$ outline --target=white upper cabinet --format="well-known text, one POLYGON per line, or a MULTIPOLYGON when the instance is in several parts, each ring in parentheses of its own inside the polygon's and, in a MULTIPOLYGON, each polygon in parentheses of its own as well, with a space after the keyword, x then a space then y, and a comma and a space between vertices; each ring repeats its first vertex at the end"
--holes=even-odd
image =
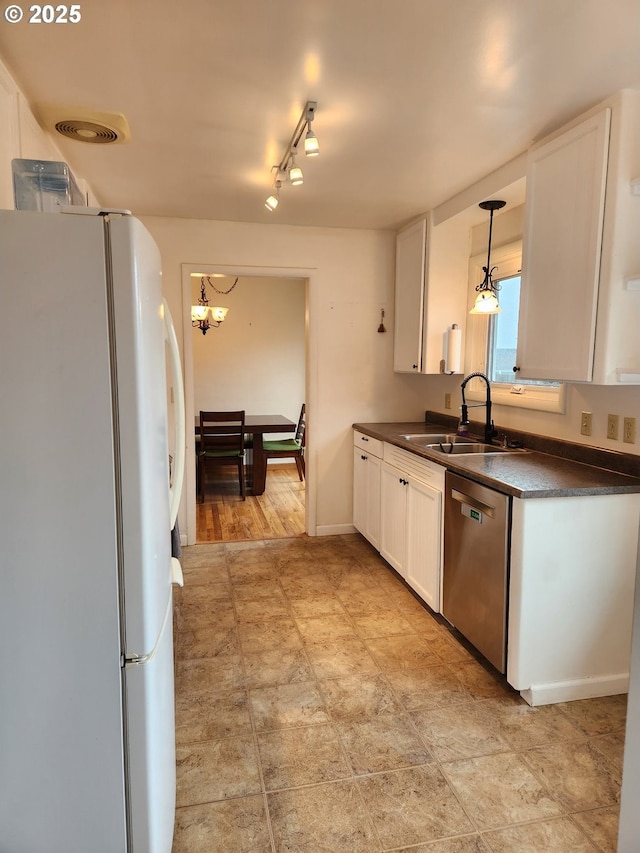
POLYGON ((397 233, 396 244, 395 317, 394 332, 394 372, 422 372, 422 342, 424 301, 426 276, 427 218, 423 218, 397 233))
POLYGON ((531 148, 528 162, 522 272, 522 290, 518 336, 517 378, 542 379, 600 384, 640 383, 640 291, 634 285, 640 275, 640 198, 632 196, 631 181, 640 175, 640 141, 638 137, 639 93, 621 92, 594 111, 531 148))
MULTIPOLYGON (((462 330, 466 321, 468 233, 458 227, 453 219, 436 224, 429 213, 397 233, 396 244, 395 318, 394 329, 394 372, 438 374, 443 372, 447 333, 455 323, 462 330)), ((460 372, 461 360, 455 372, 460 372)))

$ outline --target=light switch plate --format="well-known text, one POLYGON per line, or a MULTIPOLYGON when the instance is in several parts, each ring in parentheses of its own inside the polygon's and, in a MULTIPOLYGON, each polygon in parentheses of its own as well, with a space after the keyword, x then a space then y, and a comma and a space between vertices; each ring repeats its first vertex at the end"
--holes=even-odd
POLYGON ((580 431, 582 435, 590 436, 592 431, 592 412, 582 412, 581 417, 581 426, 580 431))

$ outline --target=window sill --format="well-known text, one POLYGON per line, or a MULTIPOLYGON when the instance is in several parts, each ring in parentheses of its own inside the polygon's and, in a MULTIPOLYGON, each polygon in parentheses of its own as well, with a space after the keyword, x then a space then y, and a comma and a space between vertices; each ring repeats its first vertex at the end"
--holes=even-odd
MULTIPOLYGON (((493 405, 501 405, 519 408, 558 413, 566 413, 566 385, 562 384, 558 387, 546 387, 513 384, 511 385, 491 383, 491 400, 493 405)), ((466 399, 475 402, 484 402, 486 395, 484 386, 476 388, 469 388, 466 392, 466 399)))

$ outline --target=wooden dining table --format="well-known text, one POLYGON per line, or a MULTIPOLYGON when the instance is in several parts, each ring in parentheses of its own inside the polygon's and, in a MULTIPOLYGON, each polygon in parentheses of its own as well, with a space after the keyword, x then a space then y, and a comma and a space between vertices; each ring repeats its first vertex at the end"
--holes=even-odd
MULTIPOLYGON (((296 423, 282 415, 272 414, 265 415, 245 415, 244 433, 252 436, 252 464, 246 468, 249 475, 249 492, 254 495, 261 495, 265 492, 267 459, 264 454, 263 439, 263 434, 284 433, 294 433, 297 427, 296 423)), ((200 430, 199 414, 195 418, 195 428, 196 440, 199 440, 200 430)))

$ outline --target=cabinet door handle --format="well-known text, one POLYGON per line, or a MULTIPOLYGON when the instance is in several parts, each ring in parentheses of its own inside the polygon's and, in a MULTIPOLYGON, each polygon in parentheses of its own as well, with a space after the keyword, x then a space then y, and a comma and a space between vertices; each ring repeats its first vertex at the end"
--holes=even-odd
POLYGON ((361 460, 365 461, 369 458, 365 455, 361 455, 361 460))
POLYGON ((369 440, 369 438, 368 437, 362 436, 361 439, 364 442, 368 442, 369 440))
POLYGON ((519 372, 521 368, 519 367, 521 366, 513 366, 512 370, 513 370, 514 374, 515 373, 519 372))

